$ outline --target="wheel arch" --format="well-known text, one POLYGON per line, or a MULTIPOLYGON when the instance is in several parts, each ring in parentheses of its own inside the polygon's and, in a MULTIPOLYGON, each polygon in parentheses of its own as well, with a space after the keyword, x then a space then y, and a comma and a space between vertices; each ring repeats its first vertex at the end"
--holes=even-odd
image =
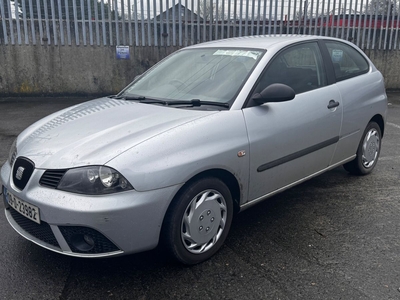
POLYGON ((385 123, 383 117, 380 115, 378 114, 374 116, 370 121, 371 122, 376 122, 380 128, 382 137, 384 136, 385 123))
POLYGON ((227 186, 231 193, 234 206, 234 213, 240 212, 241 189, 238 181, 236 177, 230 172, 226 170, 222 169, 209 169, 211 170, 206 170, 194 176, 183 185, 177 194, 187 185, 193 182, 202 178, 211 177, 215 177, 219 179, 224 182, 227 186))
MULTIPOLYGON (((208 177, 214 177, 219 179, 224 182, 227 186, 231 193, 233 202, 234 210, 234 214, 238 213, 240 210, 241 191, 239 183, 236 177, 230 172, 226 170, 222 169, 210 169, 201 172, 195 175, 187 181, 185 183, 178 191, 173 198, 169 205, 167 209, 167 213, 172 204, 176 198, 180 196, 181 192, 191 183, 200 179, 208 177)), ((165 215, 164 220, 165 222, 165 215)))

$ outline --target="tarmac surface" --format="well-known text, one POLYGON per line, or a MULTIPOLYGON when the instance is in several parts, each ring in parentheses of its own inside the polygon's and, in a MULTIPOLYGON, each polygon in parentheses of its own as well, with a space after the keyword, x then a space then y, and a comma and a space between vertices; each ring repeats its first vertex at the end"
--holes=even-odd
MULTIPOLYGON (((118 258, 100 259, 83 259, 68 257, 46 250, 20 237, 9 225, 3 213, 0 214, 0 299, 224 299, 400 299, 400 93, 390 93, 387 124, 379 163, 372 174, 362 177, 351 176, 340 167, 286 191, 237 215, 225 244, 213 258, 197 266, 185 267, 169 259, 161 249, 118 258)), ((9 149, 15 137, 25 128, 36 120, 62 108, 88 100, 83 98, 2 98, 0 102, 0 166, 6 161, 9 149)), ((4 210, 4 203, 0 200, 0 211, 4 210)))

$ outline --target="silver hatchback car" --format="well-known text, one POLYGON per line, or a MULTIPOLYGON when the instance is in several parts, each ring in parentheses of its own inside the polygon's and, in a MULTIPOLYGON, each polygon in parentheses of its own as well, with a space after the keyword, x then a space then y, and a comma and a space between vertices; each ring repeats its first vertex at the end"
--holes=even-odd
POLYGON ((352 174, 362 175, 370 173, 377 164, 385 125, 387 102, 383 77, 363 52, 350 43, 339 39, 311 36, 267 36, 230 39, 196 45, 177 51, 137 78, 118 95, 86 102, 53 114, 30 126, 18 136, 12 147, 8 160, 1 169, 1 179, 7 220, 20 235, 44 248, 67 255, 82 257, 106 257, 138 252, 154 248, 161 242, 180 261, 186 264, 196 264, 209 258, 220 248, 228 234, 234 214, 312 177, 341 165, 352 174))

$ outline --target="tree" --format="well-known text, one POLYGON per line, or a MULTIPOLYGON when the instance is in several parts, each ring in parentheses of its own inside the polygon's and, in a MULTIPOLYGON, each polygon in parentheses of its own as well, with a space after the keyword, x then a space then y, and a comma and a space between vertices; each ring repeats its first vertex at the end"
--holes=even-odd
MULTIPOLYGON (((0 12, 3 12, 1 13, 0 14, 0 18, 4 15, 5 18, 15 18, 15 4, 13 1, 7 0, 0 0, 0 12), (10 17, 9 12, 11 12, 11 16, 10 17)), ((18 9, 19 13, 20 16, 21 14, 21 13, 20 9, 18 9)))
MULTIPOLYGON (((212 0, 197 0, 200 2, 199 5, 199 10, 196 12, 205 20, 210 22, 211 16, 213 20, 216 20, 216 13, 218 9, 218 20, 226 19, 225 18, 223 14, 221 5, 217 6, 219 7, 217 9, 216 3, 212 0)), ((223 1, 225 0, 221 0, 221 2, 223 1)))
MULTIPOLYGON (((30 9, 29 0, 25 0, 25 4, 22 8, 22 0, 19 0, 19 4, 21 7, 21 11, 25 10, 28 19, 32 18, 37 19, 40 11, 41 18, 45 18, 46 11, 49 18, 60 19, 58 0, 32 0, 32 16, 30 9), (53 2, 54 14, 53 16, 52 9, 52 4, 53 2)), ((83 16, 87 21, 89 18, 89 6, 87 0, 80 1, 82 0, 61 0, 61 19, 66 19, 67 12, 70 20, 75 19, 74 14, 74 6, 76 13, 76 18, 79 20, 83 19, 83 16), (82 7, 84 12, 82 15, 82 7)), ((90 0, 90 17, 95 20, 96 12, 96 5, 97 7, 97 15, 98 19, 102 20, 102 9, 101 11, 102 4, 100 1, 94 0, 90 0)), ((109 20, 109 13, 110 11, 108 3, 104 3, 104 18, 109 20)), ((115 11, 111 8, 111 19, 115 19, 115 11)))
POLYGON ((375 14, 380 15, 398 15, 399 11, 399 5, 398 0, 372 0, 368 3, 369 4, 365 6, 364 11, 366 14, 370 14, 375 15, 375 14))

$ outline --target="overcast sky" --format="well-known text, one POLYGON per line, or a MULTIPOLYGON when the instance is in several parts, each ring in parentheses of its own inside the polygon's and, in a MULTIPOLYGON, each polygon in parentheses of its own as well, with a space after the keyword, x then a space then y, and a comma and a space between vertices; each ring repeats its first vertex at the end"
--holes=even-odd
MULTIPOLYGON (((253 6, 255 17, 259 13, 262 17, 264 13, 264 6, 266 9, 266 18, 269 18, 270 7, 272 16, 277 12, 277 15, 280 20, 282 13, 282 6, 283 8, 283 18, 288 14, 290 5, 290 18, 293 18, 293 13, 300 10, 304 13, 304 7, 307 2, 307 10, 310 14, 312 10, 313 15, 322 14, 322 7, 324 4, 324 12, 333 12, 333 0, 310 0, 306 1, 300 0, 275 0, 271 1, 247 0, 230 0, 231 4, 230 15, 233 19, 234 13, 234 7, 236 4, 237 16, 240 16, 240 7, 242 7, 242 16, 246 17, 246 7, 248 7, 248 16, 251 17, 253 12, 253 6)), ((179 3, 179 1, 168 0, 136 0, 138 13, 140 15, 142 5, 146 17, 147 15, 147 7, 150 7, 150 16, 153 17, 154 13, 154 7, 156 7, 156 14, 161 13, 161 5, 164 12, 167 7, 171 7, 179 3)), ((360 1, 362 0, 336 0, 335 13, 338 14, 340 4, 340 12, 343 12, 344 8, 346 13, 358 13, 362 11, 362 7, 366 5, 366 0, 360 1)), ((198 3, 197 0, 181 0, 181 5, 186 7, 196 13, 198 11, 197 7, 198 3)), ((119 11, 123 2, 126 12, 130 4, 133 12, 133 9, 135 0, 118 0, 119 11)), ((218 6, 222 11, 222 6, 224 6, 224 15, 228 16, 228 12, 229 0, 218 0, 218 6)), ((202 4, 205 0, 200 0, 202 4)), ((216 0, 212 1, 216 5, 216 0)))
MULTIPOLYGON (((290 14, 289 18, 292 19, 295 12, 301 11, 303 15, 305 6, 307 6, 308 16, 317 16, 327 12, 336 14, 341 13, 358 13, 362 12, 368 0, 337 0, 334 8, 334 0, 268 0, 264 1, 258 0, 218 0, 219 15, 222 11, 226 17, 234 18, 234 9, 236 5, 236 16, 240 17, 240 8, 242 8, 241 14, 244 19, 246 16, 246 8, 248 19, 254 14, 256 19, 259 14, 261 18, 264 16, 264 7, 266 11, 265 15, 268 20, 271 12, 271 19, 273 19, 276 12, 277 19, 286 19, 289 12, 290 14), (230 1, 230 13, 228 10, 230 1)), ((134 8, 136 1, 138 16, 142 15, 142 9, 146 19, 148 15, 147 8, 150 7, 150 17, 157 15, 180 2, 177 0, 99 0, 97 1, 112 2, 114 7, 116 4, 121 14, 123 5, 126 16, 130 7, 132 16, 133 16, 134 8)), ((198 0, 180 0, 181 5, 186 7, 196 13, 198 12, 198 0)), ((211 1, 216 7, 217 0, 206 0, 207 4, 211 1)), ((12 1, 12 12, 14 16, 14 4, 12 1)), ((199 0, 202 6, 204 6, 204 0, 199 0)), ((86 5, 86 0, 83 1, 86 5)))

